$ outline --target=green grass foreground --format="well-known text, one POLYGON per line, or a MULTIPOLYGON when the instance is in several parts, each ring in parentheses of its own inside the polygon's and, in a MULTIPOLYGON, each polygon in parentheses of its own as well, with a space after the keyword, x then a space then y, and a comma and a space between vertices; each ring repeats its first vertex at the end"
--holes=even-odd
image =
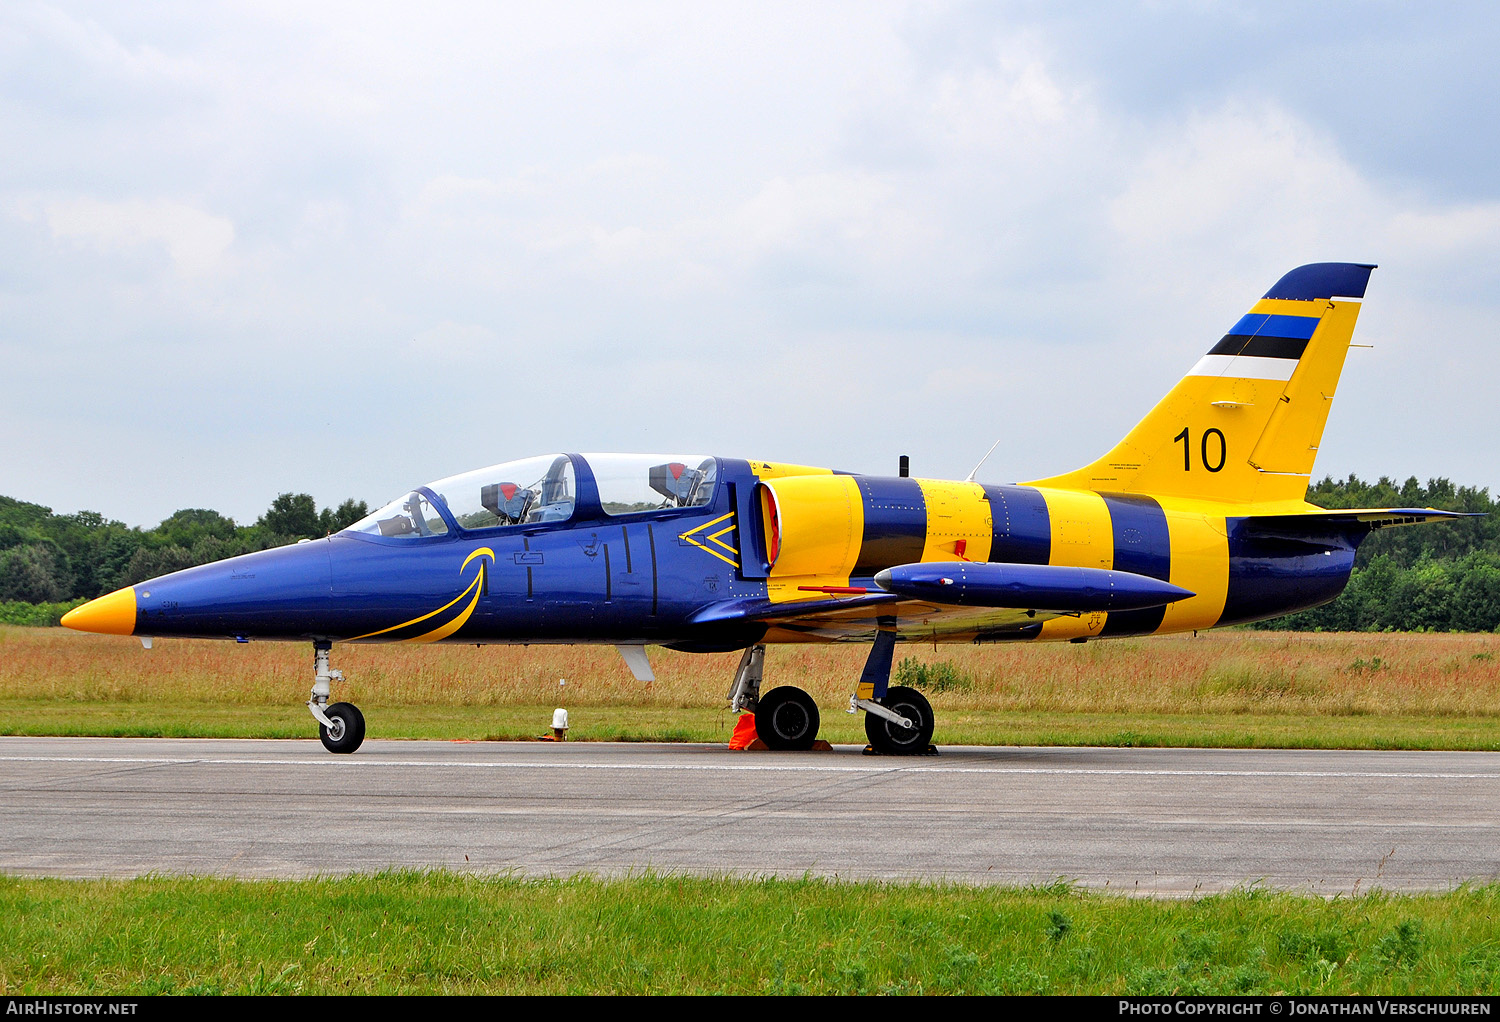
POLYGON ((288 993, 781 993, 1482 994, 1500 986, 1500 886, 1468 888, 1442 895, 1398 896, 1379 892, 1329 900, 1254 889, 1190 900, 1151 900, 1079 891, 1066 884, 1024 890, 801 880, 660 877, 544 880, 405 872, 312 881, 248 881, 163 877, 94 881, 0 877, 0 995, 288 993))

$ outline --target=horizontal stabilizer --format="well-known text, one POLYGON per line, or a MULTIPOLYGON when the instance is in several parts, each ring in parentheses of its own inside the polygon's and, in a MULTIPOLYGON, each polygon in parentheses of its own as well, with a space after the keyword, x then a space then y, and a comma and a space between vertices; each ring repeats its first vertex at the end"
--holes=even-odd
POLYGON ((1468 513, 1426 508, 1390 508, 1386 509, 1331 509, 1272 516, 1254 516, 1249 520, 1257 531, 1271 533, 1283 532, 1304 535, 1311 533, 1359 533, 1392 527, 1414 525, 1472 517, 1483 517, 1484 513, 1468 513))
POLYGON ((1045 610, 1064 612, 1106 612, 1159 607, 1197 594, 1156 578, 1118 570, 1050 565, 953 561, 916 563, 897 566, 877 573, 874 580, 882 589, 905 597, 955 605, 1045 610))
POLYGON ((1333 518, 1347 518, 1368 524, 1375 528, 1415 524, 1469 517, 1484 517, 1484 512, 1467 513, 1429 508, 1406 509, 1396 508, 1392 509, 1325 510, 1311 514, 1333 518))

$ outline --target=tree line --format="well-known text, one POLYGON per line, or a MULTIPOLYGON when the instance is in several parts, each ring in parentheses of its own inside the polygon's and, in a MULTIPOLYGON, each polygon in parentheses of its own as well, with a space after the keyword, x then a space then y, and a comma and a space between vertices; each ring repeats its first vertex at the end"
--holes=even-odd
POLYGON ((181 509, 152 529, 128 526, 90 510, 62 516, 43 506, 0 495, 0 621, 11 623, 45 623, 59 616, 65 607, 166 573, 236 555, 327 535, 352 524, 369 513, 365 501, 347 500, 334 508, 318 509, 312 495, 287 493, 279 494, 254 524, 243 526, 213 509, 181 509), (47 609, 41 614, 27 610, 27 606, 47 609))
POLYGON ((1436 524, 1376 530, 1361 544, 1349 584, 1338 599, 1321 607, 1261 623, 1257 627, 1276 630, 1373 631, 1500 631, 1500 503, 1490 497, 1487 488, 1457 487, 1445 478, 1432 479, 1423 487, 1414 476, 1399 485, 1385 477, 1369 484, 1352 475, 1343 481, 1326 478, 1309 489, 1306 500, 1325 508, 1431 507, 1486 515, 1436 524))
MULTIPOLYGON (((0 623, 52 624, 72 604, 169 572, 247 552, 327 535, 356 522, 369 512, 365 501, 346 500, 335 508, 317 508, 311 495, 282 493, 253 525, 241 526, 232 519, 208 509, 181 509, 153 529, 132 528, 91 511, 59 516, 46 507, 0 496, 0 623)), ((1385 630, 1500 631, 1500 505, 1484 488, 1458 487, 1445 478, 1430 479, 1424 487, 1414 476, 1399 485, 1385 476, 1370 484, 1352 475, 1342 481, 1328 477, 1309 488, 1307 500, 1324 508, 1428 507, 1486 514, 1447 523, 1377 530, 1361 544, 1350 582, 1340 599, 1322 607, 1260 623, 1259 628, 1295 630, 1385 630)))

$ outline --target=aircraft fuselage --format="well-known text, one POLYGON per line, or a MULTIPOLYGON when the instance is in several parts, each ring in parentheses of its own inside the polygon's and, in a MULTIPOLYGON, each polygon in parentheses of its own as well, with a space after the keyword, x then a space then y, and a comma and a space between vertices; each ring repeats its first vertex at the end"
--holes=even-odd
POLYGON ((813 476, 848 497, 838 527, 850 535, 819 564, 793 563, 791 573, 767 564, 765 510, 754 498, 763 476, 774 486, 786 466, 719 458, 715 492, 705 505, 614 516, 589 502, 591 467, 583 456, 571 455, 580 495, 569 520, 468 531, 445 514, 447 532, 413 539, 347 532, 177 572, 136 586, 136 635, 290 640, 660 644, 705 649, 739 648, 756 641, 868 641, 880 607, 866 595, 819 592, 832 586, 881 594, 873 578, 880 570, 923 560, 1072 566, 1115 570, 1171 582, 1195 595, 1153 608, 1054 616, 1043 620, 987 620, 983 613, 960 616, 902 613, 901 640, 1001 641, 1121 636, 1200 629, 1285 613, 1334 599, 1348 578, 1360 533, 1267 534, 1248 518, 1133 495, 830 473, 813 476), (704 612, 735 605, 748 609, 825 607, 841 616, 797 627, 753 611, 736 619, 704 612))

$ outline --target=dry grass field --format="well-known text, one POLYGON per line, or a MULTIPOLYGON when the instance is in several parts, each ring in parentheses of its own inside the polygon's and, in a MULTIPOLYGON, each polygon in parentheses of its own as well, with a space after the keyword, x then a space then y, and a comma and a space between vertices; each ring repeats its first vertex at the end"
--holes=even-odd
MULTIPOLYGON (((1225 631, 1183 636, 1053 645, 913 646, 898 648, 897 659, 928 666, 928 692, 939 714, 939 741, 1500 748, 1500 634, 1322 634, 1225 631)), ((339 645, 332 662, 348 679, 333 696, 360 704, 372 720, 371 734, 395 737, 518 737, 543 731, 552 707, 565 704, 575 719, 574 737, 723 740, 733 723, 722 706, 739 654, 693 655, 652 648, 655 683, 635 682, 613 647, 339 645)), ((132 638, 85 635, 59 629, 0 627, 0 733, 311 734, 304 702, 313 672, 307 645, 158 639, 150 652, 132 638)), ((811 645, 769 647, 765 684, 795 684, 813 693, 823 708, 825 736, 837 741, 861 741, 858 719, 841 714, 869 647, 811 645)))

